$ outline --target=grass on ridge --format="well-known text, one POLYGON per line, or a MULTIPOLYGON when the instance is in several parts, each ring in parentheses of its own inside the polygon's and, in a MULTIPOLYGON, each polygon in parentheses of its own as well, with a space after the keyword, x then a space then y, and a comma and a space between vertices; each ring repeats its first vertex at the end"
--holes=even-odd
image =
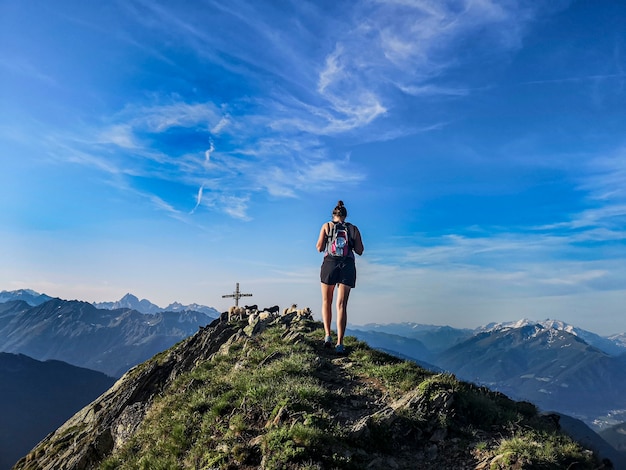
MULTIPOLYGON (((380 428, 374 437, 381 440, 375 449, 359 449, 336 417, 346 400, 370 400, 374 388, 379 398, 392 401, 415 389, 432 401, 443 393, 454 393, 457 417, 442 417, 442 423, 469 443, 475 437, 472 433, 481 426, 516 426, 508 440, 502 440, 499 448, 485 444, 479 448, 481 456, 505 454, 510 462, 526 459, 533 462, 536 468, 560 468, 557 463, 585 457, 591 469, 591 460, 578 446, 562 436, 539 431, 526 432, 521 423, 534 423, 538 414, 533 405, 514 402, 500 394, 459 381, 450 374, 435 374, 415 364, 372 349, 367 344, 350 337, 345 340, 350 353, 348 358, 323 357, 332 353, 321 351, 322 330, 317 322, 305 322, 301 326, 302 340, 295 343, 283 339, 285 331, 281 326, 271 326, 257 336, 233 342, 224 353, 198 364, 191 372, 180 375, 163 395, 156 397, 138 432, 120 449, 102 463, 101 469, 135 469, 139 470, 256 468, 279 469, 363 468, 370 450, 397 452, 399 444, 391 430, 380 428), (533 442, 547 442, 551 449, 535 449, 533 442)), ((399 421, 405 426, 416 428, 424 425, 424 417, 405 412, 399 421)))

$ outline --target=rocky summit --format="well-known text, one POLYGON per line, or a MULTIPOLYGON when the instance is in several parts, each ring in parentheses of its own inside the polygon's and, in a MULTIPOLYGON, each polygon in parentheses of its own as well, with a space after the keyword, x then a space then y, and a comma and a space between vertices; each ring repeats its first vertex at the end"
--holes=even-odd
POLYGON ((514 401, 501 394, 460 381, 450 374, 430 372, 409 361, 404 361, 374 349, 352 337, 347 337, 345 356, 323 347, 321 323, 294 313, 255 321, 215 321, 192 336, 127 372, 113 387, 66 422, 14 466, 15 470, 154 469, 335 469, 588 469, 611 468, 609 462, 600 462, 593 454, 560 432, 557 417, 540 415, 533 404, 514 401))

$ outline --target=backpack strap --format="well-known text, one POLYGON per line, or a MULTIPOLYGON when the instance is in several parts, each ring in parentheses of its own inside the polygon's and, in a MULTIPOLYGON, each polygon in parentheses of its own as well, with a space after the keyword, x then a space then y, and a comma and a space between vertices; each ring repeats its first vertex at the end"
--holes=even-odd
POLYGON ((330 244, 332 240, 334 228, 334 225, 332 221, 330 221, 326 223, 328 227, 326 237, 326 242, 325 251, 326 253, 330 253, 330 244))
POLYGON ((334 224, 332 221, 328 221, 330 222, 327 222, 328 227, 326 236, 327 240, 331 239, 333 234, 334 228, 334 224))
POLYGON ((353 225, 348 222, 343 222, 346 228, 346 231, 348 235, 348 245, 351 252, 353 245, 352 241, 353 239, 353 228, 352 230, 353 225))

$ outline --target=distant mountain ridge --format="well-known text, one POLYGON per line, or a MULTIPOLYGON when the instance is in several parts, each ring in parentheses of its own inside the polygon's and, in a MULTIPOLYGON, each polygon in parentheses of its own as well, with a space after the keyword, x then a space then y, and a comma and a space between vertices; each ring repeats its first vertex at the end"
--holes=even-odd
POLYGON ((454 373, 461 378, 485 385, 519 399, 529 400, 548 410, 554 410, 589 420, 591 416, 607 413, 613 410, 626 410, 626 396, 623 392, 626 388, 626 356, 612 356, 589 344, 581 337, 562 329, 548 328, 539 324, 528 325, 515 328, 495 329, 477 334, 470 339, 443 352, 435 359, 435 364, 454 373))
POLYGON ((565 331, 581 338, 587 343, 611 355, 617 355, 626 353, 626 334, 624 333, 613 335, 608 337, 604 337, 595 333, 579 328, 565 322, 559 320, 547 319, 543 321, 534 321, 527 319, 523 319, 515 322, 493 323, 475 330, 476 331, 484 331, 520 328, 525 326, 537 324, 549 329, 565 331))
MULTIPOLYGON (((418 341, 421 345, 426 350, 425 355, 422 359, 427 361, 432 359, 433 354, 443 351, 454 345, 471 337, 476 331, 468 329, 459 329, 448 326, 427 325, 408 322, 403 323, 378 324, 372 323, 360 326, 358 325, 349 325, 349 332, 359 337, 363 337, 369 332, 374 334, 368 336, 367 340, 375 347, 381 347, 386 348, 392 351, 396 350, 393 345, 388 343, 399 343, 399 340, 392 340, 392 336, 407 338, 418 341), (385 335, 393 335, 385 338, 385 335)), ((404 350, 400 352, 407 353, 404 350)))
POLYGON ((545 410, 551 410, 578 417, 596 429, 602 429, 620 419, 626 421, 626 357, 626 349, 617 335, 606 338, 557 320, 533 321, 524 319, 515 322, 495 323, 472 330, 405 323, 351 327, 350 333, 376 347, 401 357, 409 357, 421 364, 427 363, 452 373, 463 379, 495 389, 515 398, 532 401, 545 410))
MULTIPOLYGON (((93 302, 92 304, 97 308, 111 310, 123 308, 132 309, 145 314, 151 314, 168 311, 175 312, 179 312, 187 310, 201 312, 217 318, 219 313, 215 308, 202 305, 196 303, 185 305, 175 301, 166 307, 162 308, 146 299, 139 300, 134 294, 126 293, 120 300, 109 302, 93 302)), ((44 294, 40 294, 33 290, 29 289, 21 289, 12 291, 5 291, 0 292, 0 303, 3 303, 16 300, 21 300, 32 306, 37 306, 54 298, 44 294)))
POLYGON ((187 310, 192 310, 195 312, 201 312, 214 317, 219 316, 219 312, 212 307, 208 307, 205 305, 196 304, 184 305, 178 302, 173 302, 166 307, 162 308, 146 299, 141 299, 129 293, 120 299, 114 302, 93 302, 94 307, 110 310, 114 310, 118 308, 129 308, 137 311, 143 313, 176 312, 181 312, 187 310))
POLYGON ((380 332, 419 340, 430 351, 442 351, 481 332, 521 328, 525 326, 537 324, 549 329, 563 330, 581 338, 589 344, 611 355, 618 355, 626 353, 626 333, 613 334, 607 337, 579 328, 559 320, 548 319, 541 321, 535 321, 527 319, 522 319, 517 321, 492 323, 472 329, 463 328, 461 329, 448 326, 429 325, 409 322, 384 324, 372 323, 361 325, 350 325, 349 327, 356 335, 359 331, 380 332))
POLYGON ((0 351, 25 354, 39 360, 57 359, 79 366, 103 372, 110 376, 119 377, 130 368, 196 332, 198 328, 211 322, 216 317, 197 311, 161 312, 146 314, 127 308, 111 310, 99 309, 87 302, 53 299, 34 307, 21 300, 0 303, 0 351))
POLYGON ((93 305, 97 308, 111 310, 123 308, 132 309, 145 314, 153 314, 163 310, 156 305, 145 299, 140 300, 135 296, 127 292, 120 300, 111 302, 93 302, 93 305))
POLYGON ((53 298, 45 294, 40 294, 32 290, 28 289, 19 289, 21 290, 9 291, 0 291, 0 303, 8 302, 9 301, 20 300, 25 302, 32 306, 39 305, 52 299, 53 298))
POLYGON ((201 312, 215 317, 219 316, 219 312, 214 308, 196 304, 184 305, 178 302, 174 302, 164 308, 162 308, 146 299, 139 300, 137 297, 127 292, 120 300, 113 302, 94 302, 93 305, 98 308, 112 310, 122 308, 129 308, 145 314, 153 314, 166 311, 179 312, 187 310, 201 312))

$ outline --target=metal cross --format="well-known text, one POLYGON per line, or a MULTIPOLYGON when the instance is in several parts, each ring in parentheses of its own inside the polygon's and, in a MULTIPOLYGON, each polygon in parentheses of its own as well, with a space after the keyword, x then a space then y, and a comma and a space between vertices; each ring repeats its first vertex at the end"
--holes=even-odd
POLYGON ((252 294, 245 294, 241 293, 239 288, 239 284, 237 281, 236 285, 236 289, 234 293, 229 295, 222 295, 222 298, 234 298, 235 300, 235 306, 238 306, 238 302, 239 298, 252 296, 252 294))

